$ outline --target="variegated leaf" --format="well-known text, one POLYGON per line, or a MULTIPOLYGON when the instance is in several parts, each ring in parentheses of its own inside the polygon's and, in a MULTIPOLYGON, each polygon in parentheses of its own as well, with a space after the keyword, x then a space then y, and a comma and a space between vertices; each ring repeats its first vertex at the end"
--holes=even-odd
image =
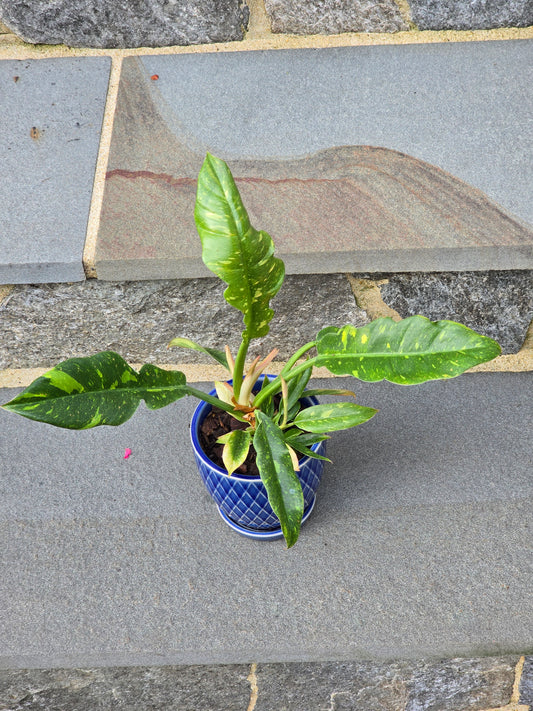
POLYGON ((325 404, 313 406, 306 408, 299 413, 294 420, 294 425, 308 432, 317 433, 333 432, 339 430, 351 428, 367 421, 377 413, 375 409, 358 405, 354 403, 342 403, 325 404))
POLYGON ((64 361, 37 379, 19 395, 2 407, 31 419, 70 429, 86 429, 101 425, 120 425, 131 417, 143 398, 150 409, 158 409, 186 395, 189 391, 184 374, 178 371, 165 371, 153 365, 144 365, 138 373, 125 362, 117 353, 107 351, 85 358, 74 358, 64 361))
POLYGON ((421 383, 429 380, 455 377, 474 365, 493 359, 500 353, 500 346, 493 340, 479 334, 463 325, 450 321, 432 322, 421 316, 412 316, 396 323, 390 318, 380 318, 361 328, 348 325, 341 328, 326 327, 317 335, 316 346, 318 354, 316 365, 325 366, 335 375, 351 375, 362 380, 371 382, 385 379, 400 384, 410 384, 421 383))
POLYGON ((199 175, 195 214, 196 225, 202 242, 202 258, 207 267, 229 285, 223 294, 228 303, 242 312, 245 326, 244 334, 248 338, 260 337, 268 333, 273 311, 269 306, 270 299, 277 293, 284 279, 284 266, 282 261, 274 256, 274 245, 268 233, 258 231, 252 226, 230 171, 226 163, 208 153, 199 175))
POLYGON ((227 369, 229 369, 227 358, 225 353, 216 349, 201 346, 189 339, 181 337, 178 337, 171 340, 167 347, 180 347, 195 350, 207 354, 227 369))
POLYGON ((257 427, 253 441, 257 456, 257 463, 261 478, 266 488, 269 502, 274 512, 280 521, 282 530, 288 547, 292 546, 297 541, 304 509, 304 500, 300 481, 293 468, 291 457, 283 436, 283 431, 268 417, 257 409, 256 414, 257 427))

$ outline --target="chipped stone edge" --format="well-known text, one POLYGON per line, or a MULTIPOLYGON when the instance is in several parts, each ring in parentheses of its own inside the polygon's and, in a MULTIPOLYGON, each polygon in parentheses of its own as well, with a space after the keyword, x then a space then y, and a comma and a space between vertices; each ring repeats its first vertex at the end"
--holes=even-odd
POLYGON ((0 305, 5 302, 12 291, 14 287, 14 285, 0 285, 0 305))
POLYGON ((401 16, 403 20, 407 25, 411 31, 419 31, 417 25, 413 22, 412 17, 411 9, 408 0, 393 0, 398 7, 401 16))

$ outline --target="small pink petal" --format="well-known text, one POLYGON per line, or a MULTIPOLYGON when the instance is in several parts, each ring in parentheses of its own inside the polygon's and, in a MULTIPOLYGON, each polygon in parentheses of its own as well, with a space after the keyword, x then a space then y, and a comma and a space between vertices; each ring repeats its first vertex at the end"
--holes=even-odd
POLYGON ((125 449, 124 459, 128 459, 132 452, 132 450, 128 448, 125 449))

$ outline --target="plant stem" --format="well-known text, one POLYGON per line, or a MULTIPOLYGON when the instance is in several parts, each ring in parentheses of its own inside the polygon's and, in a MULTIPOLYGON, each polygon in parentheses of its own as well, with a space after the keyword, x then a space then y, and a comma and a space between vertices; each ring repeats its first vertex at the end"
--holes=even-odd
POLYGON ((285 375, 304 354, 316 345, 316 341, 313 341, 306 344, 293 354, 284 367, 281 374, 285 375))
POLYGON ((243 379, 244 367, 249 344, 249 338, 243 335, 242 341, 234 363, 233 376, 233 388, 235 401, 239 401, 240 393, 243 379))
MULTIPOLYGON (((257 394, 254 400, 254 406, 259 408, 262 402, 267 398, 279 391, 281 387, 281 381, 279 376, 257 394)), ((283 373, 283 377, 286 382, 288 382, 305 370, 313 367, 318 357, 307 360, 298 366, 294 367, 289 373, 283 373)))

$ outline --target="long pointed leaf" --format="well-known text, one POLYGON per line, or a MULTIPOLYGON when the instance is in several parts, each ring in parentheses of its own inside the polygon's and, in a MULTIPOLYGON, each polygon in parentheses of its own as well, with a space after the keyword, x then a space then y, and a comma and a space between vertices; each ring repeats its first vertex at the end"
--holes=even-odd
POLYGON ((429 380, 455 377, 474 365, 493 359, 500 353, 500 346, 491 339, 483 336, 460 324, 450 321, 432 322, 421 316, 415 316, 396 322, 389 318, 381 318, 360 329, 350 325, 336 329, 329 326, 318 334, 316 344, 318 354, 316 365, 325 366, 335 375, 351 375, 362 380, 372 382, 385 379, 395 383, 404 384, 422 383, 429 380))
POLYGON ((37 379, 24 392, 2 407, 31 419, 70 429, 86 429, 101 425, 120 425, 132 416, 143 398, 150 409, 162 408, 189 393, 184 374, 178 371, 165 371, 153 365, 144 365, 138 373, 125 362, 117 353, 108 351, 84 358, 75 358, 64 361, 37 379))
POLYGON ((229 285, 224 294, 226 301, 243 313, 246 337, 250 339, 266 335, 274 312, 269 306, 270 299, 277 293, 284 279, 284 266, 281 260, 273 256, 274 246, 269 234, 252 228, 248 215, 229 169, 225 162, 208 153, 199 175, 195 214, 196 226, 202 242, 202 258, 207 267, 229 285))
POLYGON ((257 457, 257 463, 261 478, 265 486, 270 504, 274 512, 280 521, 284 537, 289 548, 297 541, 304 509, 304 501, 301 484, 293 468, 291 457, 283 436, 282 430, 268 417, 257 409, 256 414, 257 427, 253 442, 257 457))

